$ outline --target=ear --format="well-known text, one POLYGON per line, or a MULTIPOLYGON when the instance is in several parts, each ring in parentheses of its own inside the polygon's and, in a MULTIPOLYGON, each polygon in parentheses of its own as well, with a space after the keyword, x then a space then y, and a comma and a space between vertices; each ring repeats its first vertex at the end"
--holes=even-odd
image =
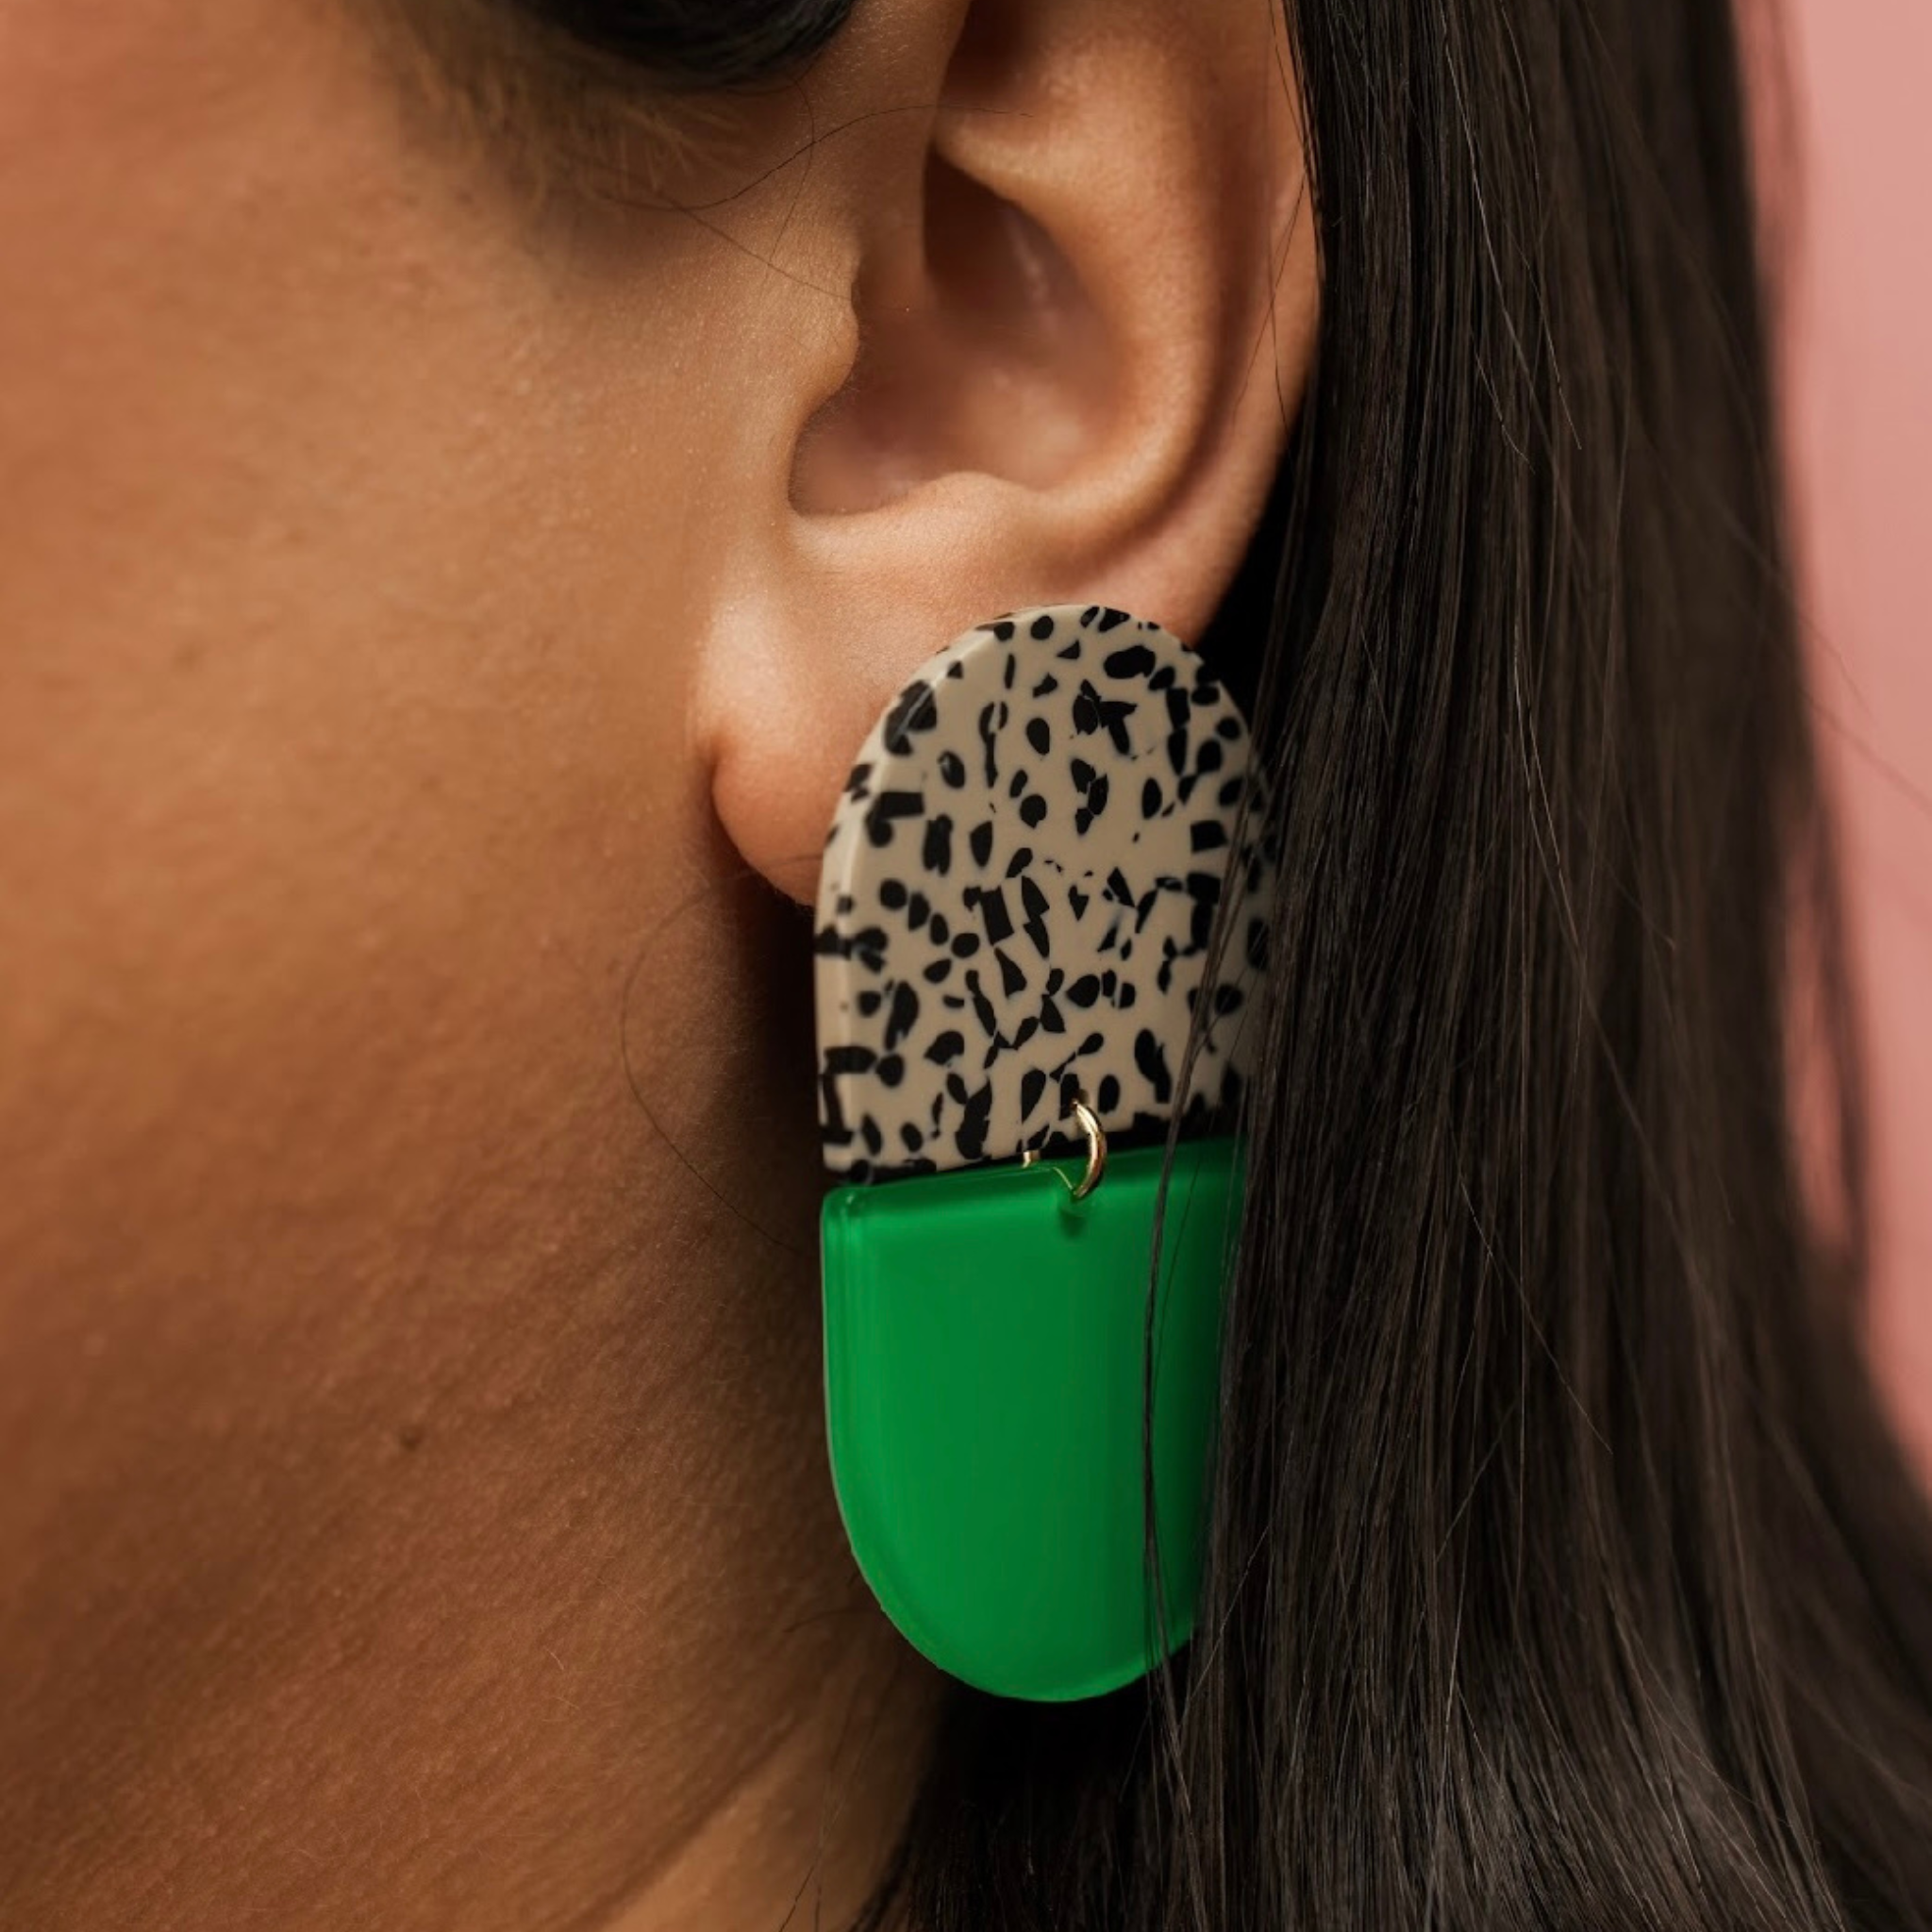
POLYGON ((700 648, 697 725, 722 824, 743 855, 794 898, 811 899, 824 836, 851 760, 874 722, 918 664, 974 622, 1026 604, 1106 602, 1197 638, 1239 567, 1275 474, 1312 353, 1318 304, 1313 221, 1305 202, 1298 110, 1274 0, 877 0, 812 77, 814 120, 844 133, 818 142, 812 219, 837 225, 846 345, 838 388, 786 398, 790 428, 757 456, 730 596, 700 648))

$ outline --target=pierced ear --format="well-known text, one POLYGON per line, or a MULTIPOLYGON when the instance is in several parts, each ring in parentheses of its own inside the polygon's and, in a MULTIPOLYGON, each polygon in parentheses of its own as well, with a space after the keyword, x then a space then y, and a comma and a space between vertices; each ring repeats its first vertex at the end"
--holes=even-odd
POLYGON ((746 505, 789 507, 745 532, 744 579, 705 645, 700 716, 721 822, 744 855, 795 898, 811 898, 820 844, 855 750, 909 671, 969 625, 1020 605, 1095 601, 1134 610, 1190 639, 1201 634, 1246 550, 1278 465, 1312 350, 1317 308, 1314 239, 1278 6, 1257 0, 976 0, 936 47, 930 8, 899 5, 826 75, 847 113, 900 125, 875 141, 825 145, 819 167, 846 175, 828 192, 851 226, 853 358, 836 394, 801 399, 781 475, 746 477, 746 505), (941 73, 935 112, 908 117, 941 73))

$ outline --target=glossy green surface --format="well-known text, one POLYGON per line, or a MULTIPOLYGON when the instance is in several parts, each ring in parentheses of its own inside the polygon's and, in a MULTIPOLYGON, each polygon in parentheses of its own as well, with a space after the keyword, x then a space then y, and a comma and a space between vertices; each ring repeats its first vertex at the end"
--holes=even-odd
MULTIPOLYGON (((1052 1702, 1100 1694, 1142 1675, 1162 1655, 1147 1561, 1143 1430, 1148 1301, 1164 1149, 1118 1156, 1085 1203, 1069 1199, 1079 1163, 978 1170, 835 1191, 823 1212, 828 1437, 835 1485, 855 1555, 879 1602, 912 1643, 949 1673, 995 1694, 1052 1702)), ((1191 1635, 1215 1406, 1222 1291, 1240 1204, 1237 1142, 1184 1143, 1174 1164, 1165 1210, 1156 1329, 1152 1455, 1169 1649, 1191 1635)))

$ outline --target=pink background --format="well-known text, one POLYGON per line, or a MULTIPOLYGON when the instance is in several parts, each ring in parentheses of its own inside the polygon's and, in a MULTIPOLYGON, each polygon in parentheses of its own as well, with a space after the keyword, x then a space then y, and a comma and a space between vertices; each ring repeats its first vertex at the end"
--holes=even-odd
POLYGON ((1926 0, 1788 0, 1789 51, 1802 146, 1799 253, 1791 321, 1793 425, 1814 708, 1841 815, 1871 1076, 1878 1276, 1874 1321, 1874 1358, 1902 1426, 1932 1474, 1932 650, 1927 649, 1924 588, 1932 558, 1932 119, 1924 93, 1932 74, 1932 5, 1926 0))

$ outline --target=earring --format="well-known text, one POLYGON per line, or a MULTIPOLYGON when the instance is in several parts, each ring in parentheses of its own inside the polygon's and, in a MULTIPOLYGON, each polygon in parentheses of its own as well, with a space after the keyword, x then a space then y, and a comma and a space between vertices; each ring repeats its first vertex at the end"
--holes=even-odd
POLYGON ((1019 612, 971 630, 923 667, 871 732, 840 801, 824 855, 815 941, 820 1121, 826 1166, 842 1183, 825 1200, 822 1228, 828 1446, 835 1486, 856 1561, 890 1618, 926 1657, 982 1690, 1045 1702, 1097 1695, 1141 1676, 1191 1634, 1202 1554, 1224 1283, 1241 1194, 1239 1143, 1226 1133, 1244 1078, 1248 986, 1261 961, 1272 880, 1248 797, 1248 732, 1240 712, 1205 663, 1158 626, 1101 607, 1019 612))

